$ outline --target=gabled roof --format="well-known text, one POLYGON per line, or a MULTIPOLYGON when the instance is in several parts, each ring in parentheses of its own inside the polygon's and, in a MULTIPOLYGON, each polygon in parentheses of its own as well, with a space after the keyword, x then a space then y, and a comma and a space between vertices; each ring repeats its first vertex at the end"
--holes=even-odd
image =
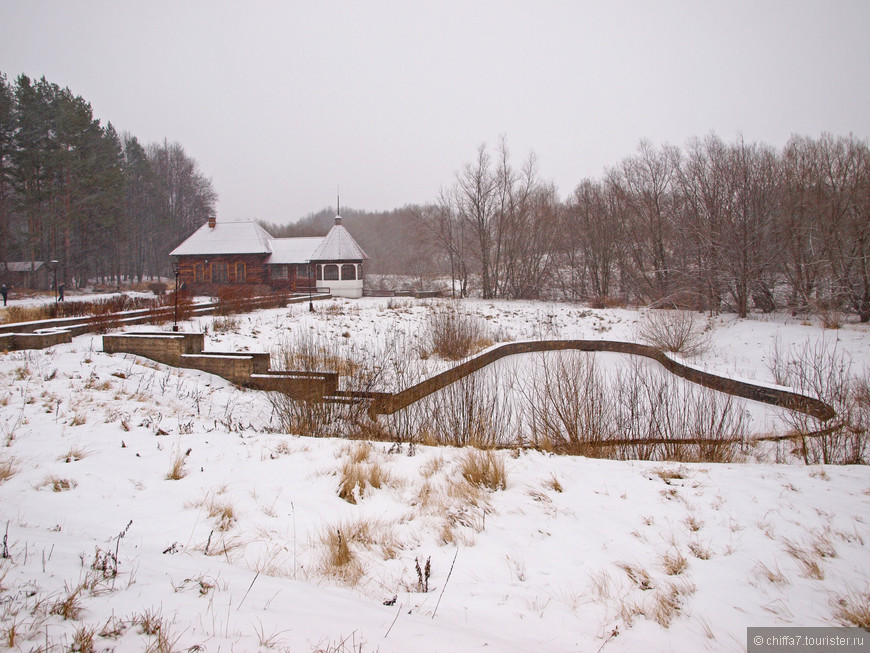
POLYGON ((263 228, 251 221, 242 221, 234 222, 218 221, 213 228, 206 224, 201 227, 171 252, 169 256, 236 254, 271 254, 269 242, 273 238, 263 228))
POLYGON ((310 261, 368 260, 369 258, 365 252, 341 223, 341 217, 336 215, 336 223, 324 238, 322 244, 311 254, 310 261))
POLYGON ((311 260, 313 253, 324 240, 325 236, 317 237, 299 237, 270 239, 268 242, 272 252, 271 256, 267 261, 268 264, 304 264, 311 260))

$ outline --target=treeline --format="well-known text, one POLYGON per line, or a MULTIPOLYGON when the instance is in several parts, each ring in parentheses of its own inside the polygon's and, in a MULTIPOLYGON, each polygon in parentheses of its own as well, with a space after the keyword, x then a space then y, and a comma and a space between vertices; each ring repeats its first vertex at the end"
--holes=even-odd
MULTIPOLYGON (((413 276, 421 280, 448 272, 431 236, 420 218, 426 209, 414 204, 394 210, 381 212, 367 212, 345 207, 340 208, 344 224, 371 259, 365 267, 366 274, 399 274, 413 276)), ((279 225, 263 222, 262 226, 274 237, 324 236, 334 224, 335 210, 330 207, 309 215, 298 222, 288 225, 279 225)))
POLYGON ((186 155, 181 145, 165 143, 142 146, 134 135, 119 135, 110 122, 104 126, 93 115, 89 102, 44 78, 34 81, 22 74, 12 83, 0 72, 0 259, 4 262, 59 261, 58 280, 77 286, 94 281, 113 282, 169 274, 169 250, 215 213, 216 194, 209 179, 199 171, 196 161, 186 155))
POLYGON ((724 142, 715 135, 693 140, 684 149, 641 142, 636 152, 598 178, 583 180, 567 201, 560 201, 552 184, 538 177, 533 156, 517 169, 511 162, 504 138, 494 152, 481 145, 474 161, 466 165, 435 205, 417 209, 421 220, 438 245, 443 269, 448 270, 464 293, 472 281, 484 297, 529 298, 558 296, 604 304, 615 301, 747 314, 751 309, 844 310, 870 321, 870 147, 865 139, 824 135, 817 139, 795 136, 780 150, 760 143, 724 142))

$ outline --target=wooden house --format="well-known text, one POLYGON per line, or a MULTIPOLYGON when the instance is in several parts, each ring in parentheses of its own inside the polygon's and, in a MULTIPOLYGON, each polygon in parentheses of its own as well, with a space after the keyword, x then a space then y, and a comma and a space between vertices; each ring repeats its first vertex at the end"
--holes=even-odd
POLYGON ((211 292, 217 286, 268 285, 274 289, 295 292, 306 292, 312 287, 328 289, 334 296, 361 297, 363 289, 363 262, 369 258, 343 225, 340 216, 336 216, 335 224, 324 237, 274 238, 260 226, 251 221, 218 221, 213 217, 170 253, 178 264, 179 281, 193 291, 211 292))
POLYGON ((53 279, 48 264, 42 261, 0 262, 0 281, 8 286, 24 290, 48 290, 52 288, 53 279))

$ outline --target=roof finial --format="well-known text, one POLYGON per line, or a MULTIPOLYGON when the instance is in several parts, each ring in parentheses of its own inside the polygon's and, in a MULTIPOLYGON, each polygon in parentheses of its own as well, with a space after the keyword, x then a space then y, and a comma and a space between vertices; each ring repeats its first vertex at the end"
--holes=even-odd
POLYGON ((340 186, 337 185, 337 208, 335 220, 335 224, 337 225, 341 224, 340 205, 340 186))

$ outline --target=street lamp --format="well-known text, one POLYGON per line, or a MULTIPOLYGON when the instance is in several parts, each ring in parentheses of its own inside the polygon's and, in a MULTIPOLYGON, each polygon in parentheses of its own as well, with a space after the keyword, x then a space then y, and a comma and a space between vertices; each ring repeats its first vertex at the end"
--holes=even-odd
POLYGON ((55 302, 57 305, 58 301, 57 275, 57 268, 60 262, 56 260, 50 260, 47 264, 49 268, 53 274, 53 284, 55 295, 55 302))
POLYGON ((174 322, 173 331, 177 333, 178 329, 178 294, 179 288, 178 284, 179 270, 179 264, 177 260, 173 260, 172 265, 173 270, 175 278, 175 285, 174 308, 174 322))

